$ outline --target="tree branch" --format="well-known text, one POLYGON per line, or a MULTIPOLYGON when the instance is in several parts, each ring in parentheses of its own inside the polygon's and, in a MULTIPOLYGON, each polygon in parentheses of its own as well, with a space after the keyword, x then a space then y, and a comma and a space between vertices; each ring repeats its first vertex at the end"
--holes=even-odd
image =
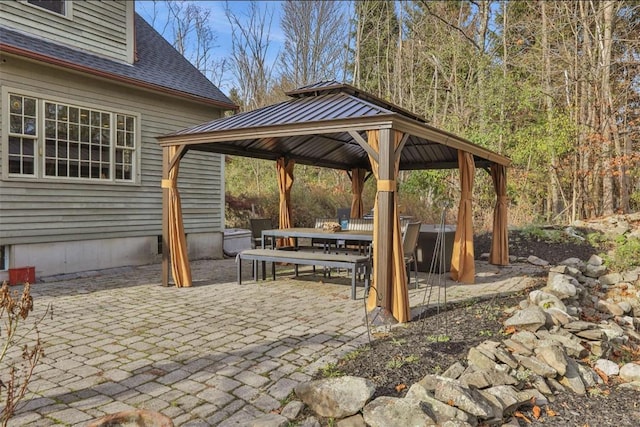
POLYGON ((442 22, 446 25, 462 34, 464 38, 468 40, 478 51, 482 52, 483 50, 477 43, 464 32, 464 30, 453 24, 444 19, 433 12, 429 6, 427 0, 420 0, 420 2, 426 9, 429 14, 442 22))

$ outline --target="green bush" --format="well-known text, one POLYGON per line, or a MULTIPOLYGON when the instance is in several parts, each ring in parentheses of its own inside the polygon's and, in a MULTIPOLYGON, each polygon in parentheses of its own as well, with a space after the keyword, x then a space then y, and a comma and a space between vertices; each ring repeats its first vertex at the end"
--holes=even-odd
POLYGON ((640 266, 640 238, 633 237, 624 239, 622 242, 615 242, 617 243, 612 251, 608 254, 604 256, 605 261, 612 272, 620 272, 632 269, 635 267, 640 266))

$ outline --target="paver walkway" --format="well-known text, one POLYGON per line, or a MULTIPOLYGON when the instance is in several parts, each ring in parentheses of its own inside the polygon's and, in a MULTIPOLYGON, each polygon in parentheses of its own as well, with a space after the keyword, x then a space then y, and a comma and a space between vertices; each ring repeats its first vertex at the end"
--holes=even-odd
MULTIPOLYGON (((194 286, 190 288, 161 287, 160 265, 118 269, 87 276, 34 284, 33 293, 35 309, 29 320, 39 317, 49 303, 54 311, 41 322, 40 331, 46 353, 30 384, 31 393, 9 426, 85 425, 88 421, 106 414, 136 408, 156 410, 170 417, 177 426, 247 426, 251 420, 280 406, 298 383, 309 380, 318 369, 367 341, 361 288, 357 300, 350 300, 349 278, 324 280, 321 275, 304 280, 294 280, 280 274, 277 281, 236 283, 234 259, 192 262, 194 286)), ((477 285, 459 285, 447 282, 448 301, 521 289, 529 285, 528 270, 509 267, 499 269, 480 262, 477 285)), ((412 307, 420 305, 424 298, 424 289, 410 290, 412 307)), ((245 274, 250 277, 250 264, 245 274)))

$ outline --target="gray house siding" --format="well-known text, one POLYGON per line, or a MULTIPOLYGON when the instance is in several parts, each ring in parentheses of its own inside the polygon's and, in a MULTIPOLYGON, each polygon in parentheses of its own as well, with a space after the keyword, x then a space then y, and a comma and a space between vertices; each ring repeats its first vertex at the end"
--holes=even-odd
MULTIPOLYGON (((64 179, 32 179, 9 177, 5 169, 6 148, 1 149, 0 170, 2 178, 0 189, 0 245, 11 246, 11 268, 22 264, 35 265, 38 275, 58 274, 97 268, 106 268, 122 265, 124 256, 132 265, 158 261, 157 236, 161 235, 162 212, 161 173, 162 153, 154 137, 219 117, 222 112, 209 106, 199 105, 174 97, 110 82, 27 61, 7 55, 0 68, 2 141, 7 141, 6 115, 9 91, 60 102, 112 111, 138 114, 140 127, 139 178, 135 183, 109 183, 64 179)), ((222 235, 224 227, 224 158, 216 154, 189 152, 181 162, 178 186, 182 197, 185 228, 188 237, 190 254, 213 257, 222 257, 222 235)))
POLYGON ((57 43, 81 49, 102 56, 131 64, 133 60, 133 28, 134 2, 130 1, 81 1, 67 2, 71 5, 70 18, 56 14, 24 2, 20 2, 15 1, 0 1, 0 13, 3 25, 24 32, 32 34, 57 43))

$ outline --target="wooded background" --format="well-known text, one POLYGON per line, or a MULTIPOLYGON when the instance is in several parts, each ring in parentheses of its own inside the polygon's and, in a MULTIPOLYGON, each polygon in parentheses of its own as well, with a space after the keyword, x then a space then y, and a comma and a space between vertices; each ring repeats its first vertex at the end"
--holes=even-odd
MULTIPOLYGON (((243 112, 286 99, 285 91, 326 79, 346 82, 425 117, 432 126, 444 129, 511 158, 514 166, 508 170, 510 224, 567 223, 573 220, 640 210, 640 1, 595 0, 577 1, 383 1, 338 2, 329 0, 266 2, 250 2, 242 17, 226 6, 226 16, 232 28, 232 54, 226 58, 213 56, 217 34, 208 24, 211 11, 193 2, 161 0, 171 13, 164 23, 155 12, 151 24, 215 83, 232 80, 235 86, 228 94, 243 112), (279 24, 286 38, 276 60, 268 60, 275 7, 282 7, 279 24)), ((242 158, 227 158, 227 226, 241 226, 247 215, 278 216, 278 195, 273 162, 242 158)), ((334 216, 336 207, 350 206, 350 183, 345 172, 296 165, 293 196, 295 224, 308 226, 315 217, 334 216)), ((399 185, 400 209, 425 221, 436 221, 446 206, 455 206, 459 189, 457 171, 403 171, 399 185)), ((475 219, 477 227, 488 225, 495 197, 488 174, 478 170, 474 193, 475 219)), ((365 207, 373 207, 374 184, 369 181, 365 194, 365 207)))

